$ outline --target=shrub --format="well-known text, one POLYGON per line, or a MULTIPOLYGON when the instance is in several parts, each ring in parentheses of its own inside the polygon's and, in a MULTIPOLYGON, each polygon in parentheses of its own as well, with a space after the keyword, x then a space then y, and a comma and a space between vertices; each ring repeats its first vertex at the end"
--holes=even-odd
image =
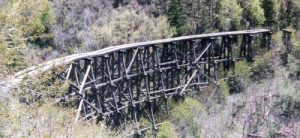
POLYGON ((296 59, 300 59, 300 45, 299 36, 299 32, 293 28, 289 27, 288 29, 292 31, 291 42, 292 40, 292 49, 291 53, 288 54, 292 54, 296 59))
POLYGON ((178 135, 174 126, 171 122, 167 121, 168 122, 164 122, 160 127, 157 134, 157 138, 179 138, 179 135, 178 135))
POLYGON ((28 40, 40 46, 47 46, 52 45, 54 40, 54 36, 52 34, 51 36, 53 26, 54 24, 54 19, 50 5, 48 1, 49 0, 41 0, 39 5, 34 5, 32 6, 37 6, 39 7, 39 11, 37 12, 35 16, 31 17, 32 19, 29 20, 26 36, 30 36, 28 40))
POLYGON ((300 42, 298 39, 298 37, 295 29, 291 28, 288 29, 292 31, 291 42, 292 40, 291 49, 291 50, 288 54, 286 51, 285 57, 286 55, 285 60, 286 64, 290 72, 290 75, 292 78, 299 77, 300 73, 300 42))
POLYGON ((261 8, 261 4, 260 0, 254 0, 250 1, 245 1, 243 6, 244 10, 243 15, 244 15, 243 19, 246 19, 250 25, 251 26, 246 26, 247 28, 250 27, 254 27, 259 26, 263 24, 265 20, 264 13, 263 9, 261 8))
POLYGON ((287 57, 288 63, 288 68, 290 72, 290 76, 293 78, 299 77, 298 76, 299 73, 300 75, 300 65, 299 60, 296 59, 293 55, 289 54, 288 55, 288 59, 287 57))
POLYGON ((187 15, 184 8, 184 4, 182 0, 174 0, 170 2, 168 12, 168 19, 170 23, 170 25, 176 28, 177 36, 180 36, 186 34, 188 29, 187 20, 187 15))
POLYGON ((182 103, 174 104, 174 103, 170 105, 171 109, 173 107, 171 110, 171 115, 178 119, 183 119, 189 122, 192 121, 193 117, 196 113, 198 113, 202 111, 204 107, 203 106, 200 102, 189 97, 187 97, 182 103))
POLYGON ((64 108, 58 107, 50 103, 46 103, 42 105, 33 104, 29 105, 25 105, 18 102, 12 99, 5 101, 0 100, 0 136, 7 137, 122 137, 109 130, 102 124, 97 125, 92 123, 86 122, 85 123, 79 122, 76 124, 74 124, 75 113, 72 109, 68 108, 64 108))
POLYGON ((0 78, 4 78, 6 76, 4 75, 8 73, 8 71, 7 66, 6 66, 11 60, 12 56, 11 58, 12 52, 6 48, 6 46, 5 41, 0 40, 0 52, 1 50, 2 54, 0 54, 0 78))
POLYGON ((38 74, 35 78, 27 77, 24 78, 19 89, 13 93, 18 98, 23 102, 27 104, 38 103, 42 104, 48 101, 58 100, 54 98, 59 98, 63 96, 64 93, 66 93, 69 87, 68 83, 64 81, 59 79, 57 75, 62 72, 62 68, 57 68, 55 67, 49 71, 38 74))
POLYGON ((174 119, 175 126, 178 131, 178 134, 181 135, 188 135, 196 137, 200 136, 202 134, 202 130, 200 126, 196 123, 195 118, 196 117, 203 111, 205 107, 197 100, 187 96, 183 102, 174 101, 174 100, 169 104, 170 108, 170 113, 171 115, 174 119))
POLYGON ((271 76, 274 72, 271 61, 272 60, 272 56, 271 52, 267 52, 269 53, 265 53, 262 57, 258 57, 256 58, 252 68, 251 69, 252 72, 251 77, 253 81, 258 81, 266 78, 271 76))
POLYGON ((53 18, 51 9, 50 4, 48 0, 15 0, 13 1, 5 2, 1 5, 0 14, 0 48, 2 53, 3 53, 0 57, 1 58, 0 65, 0 72, 6 74, 11 74, 15 72, 23 69, 27 67, 28 62, 25 61, 25 56, 32 56, 27 53, 23 54, 23 49, 33 44, 40 44, 48 46, 53 39, 53 37, 51 34, 53 22, 53 18))
POLYGON ((223 81, 220 81, 220 86, 219 84, 221 94, 221 98, 223 98, 229 96, 230 90, 229 85, 228 87, 228 82, 227 84, 225 80, 221 80, 223 81))
POLYGON ((33 36, 37 38, 38 37, 52 32, 52 28, 54 23, 54 19, 52 13, 52 12, 49 1, 47 0, 16 0, 18 1, 13 1, 8 4, 5 4, 2 12, 5 17, 6 18, 4 18, 6 23, 5 26, 16 31, 25 40, 30 40, 32 41, 33 36))
POLYGON ((239 93, 244 91, 245 87, 244 85, 245 85, 240 78, 233 76, 229 76, 227 81, 229 88, 230 93, 239 93))
POLYGON ((224 31, 233 30, 237 30, 240 26, 241 16, 242 12, 242 8, 238 5, 237 0, 221 0, 220 3, 220 10, 218 15, 217 16, 218 20, 220 23, 221 30, 226 30, 224 31))
POLYGON ((110 16, 112 18, 102 19, 106 22, 103 24, 94 24, 90 31, 86 32, 82 31, 79 36, 83 40, 85 47, 84 49, 89 50, 93 50, 115 45, 146 41, 148 40, 152 40, 172 37, 175 33, 175 29, 169 25, 166 17, 162 16, 155 18, 146 14, 146 13, 139 11, 139 12, 133 9, 125 9, 123 10, 114 10, 110 16))
POLYGON ((280 107, 280 115, 284 115, 285 117, 289 117, 296 112, 299 112, 300 114, 300 94, 298 89, 297 91, 297 86, 294 85, 296 84, 287 79, 282 79, 284 80, 279 81, 277 88, 279 95, 279 100, 278 100, 274 103, 274 107, 280 107))
POLYGON ((264 24, 265 26, 274 27, 274 25, 277 25, 276 10, 275 11, 276 5, 276 3, 272 0, 265 0, 263 1, 262 2, 262 7, 264 10, 265 21, 264 24))
POLYGON ((232 93, 238 93, 244 91, 244 89, 246 86, 250 81, 251 72, 251 68, 246 61, 240 61, 235 64, 235 68, 231 71, 230 70, 227 82, 229 88, 229 92, 232 93))
POLYGON ((282 31, 279 31, 273 34, 272 35, 272 41, 275 45, 276 43, 276 46, 278 46, 282 47, 283 46, 282 37, 283 34, 282 31))

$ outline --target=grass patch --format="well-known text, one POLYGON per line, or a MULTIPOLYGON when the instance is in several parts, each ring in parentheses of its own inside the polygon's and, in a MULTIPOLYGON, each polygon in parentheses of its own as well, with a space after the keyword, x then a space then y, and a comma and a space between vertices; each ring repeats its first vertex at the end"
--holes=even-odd
POLYGON ((164 122, 160 127, 157 134, 157 138, 179 138, 179 137, 178 133, 177 133, 175 128, 173 124, 171 122, 167 121, 168 122, 164 122))
POLYGON ((173 102, 171 105, 170 103, 171 111, 171 115, 176 118, 179 119, 183 119, 187 121, 192 121, 193 117, 198 113, 204 110, 204 107, 200 102, 189 97, 185 97, 187 98, 181 103, 176 103, 175 104, 173 100, 172 102, 173 102))

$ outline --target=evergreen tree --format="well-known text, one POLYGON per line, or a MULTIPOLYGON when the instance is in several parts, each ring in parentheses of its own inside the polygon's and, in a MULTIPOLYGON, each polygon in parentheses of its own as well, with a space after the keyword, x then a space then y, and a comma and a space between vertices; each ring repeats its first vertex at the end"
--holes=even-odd
POLYGON ((291 2, 292 1, 288 0, 287 1, 283 3, 284 2, 280 3, 279 21, 279 27, 281 28, 285 28, 291 25, 291 18, 292 14, 291 16, 292 11, 291 2))
POLYGON ((276 13, 275 8, 275 4, 273 0, 262 0, 262 8, 264 9, 264 13, 265 19, 264 25, 269 27, 273 27, 277 25, 276 13))
POLYGON ((265 19, 264 15, 264 11, 261 7, 261 3, 260 0, 253 0, 251 1, 246 1, 241 4, 241 5, 243 9, 243 18, 242 20, 245 26, 244 27, 251 29, 251 28, 259 26, 264 24, 265 19))
POLYGON ((177 36, 183 35, 186 34, 188 29, 187 24, 187 17, 182 0, 171 0, 168 11, 168 20, 171 26, 175 27, 176 28, 177 36))
POLYGON ((230 31, 237 30, 239 29, 241 24, 240 24, 242 17, 241 18, 242 13, 242 9, 238 3, 237 0, 219 0, 219 10, 217 15, 216 15, 218 19, 219 25, 219 30, 222 31, 230 31))
POLYGON ((292 23, 293 27, 296 27, 294 28, 299 29, 300 15, 300 1, 298 0, 294 0, 292 1, 293 7, 292 15, 293 13, 292 23))

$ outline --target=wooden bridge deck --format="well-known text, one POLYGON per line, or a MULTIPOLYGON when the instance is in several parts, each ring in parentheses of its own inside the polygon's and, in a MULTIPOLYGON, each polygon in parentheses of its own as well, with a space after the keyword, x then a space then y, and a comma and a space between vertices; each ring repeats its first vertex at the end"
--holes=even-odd
POLYGON ((20 78, 20 79, 24 77, 24 75, 34 75, 38 72, 42 72, 52 67, 53 66, 59 66, 65 64, 67 64, 73 61, 79 60, 87 57, 91 57, 100 56, 111 52, 116 51, 124 50, 133 48, 142 47, 148 45, 154 45, 173 42, 180 41, 196 39, 220 37, 223 36, 233 36, 249 34, 266 33, 271 31, 267 29, 256 29, 254 30, 247 30, 237 31, 223 32, 204 34, 194 35, 184 36, 172 38, 156 40, 144 42, 140 42, 113 46, 102 49, 96 51, 84 53, 75 54, 60 58, 49 61, 40 65, 31 67, 27 69, 21 71, 15 74, 12 78, 20 78))

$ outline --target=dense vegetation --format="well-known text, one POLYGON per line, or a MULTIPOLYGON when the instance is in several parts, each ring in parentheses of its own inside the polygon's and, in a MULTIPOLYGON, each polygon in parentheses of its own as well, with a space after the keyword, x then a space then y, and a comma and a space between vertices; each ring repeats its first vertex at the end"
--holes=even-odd
MULTIPOLYGON (((171 101, 171 112, 175 120, 166 121, 157 133, 158 137, 238 137, 246 136, 269 137, 299 137, 300 127, 300 80, 300 45, 298 33, 300 17, 300 0, 294 0, 82 0, 1 0, 0 5, 0 79, 4 79, 20 70, 46 61, 55 58, 70 54, 96 50, 114 45, 187 35, 212 32, 259 28, 270 28, 273 32, 273 51, 267 52, 257 48, 258 53, 254 63, 238 62, 234 71, 230 71, 228 79, 220 82, 219 90, 210 101, 207 101, 209 93, 204 93, 189 96, 184 102, 176 103, 171 101), (293 49, 287 54, 286 49, 282 43, 280 29, 288 28, 293 31, 293 49)), ((86 123, 74 126, 72 120, 75 114, 73 110, 56 105, 55 101, 47 102, 43 100, 36 101, 36 96, 51 99, 60 95, 66 88, 65 83, 53 81, 50 85, 49 81, 54 79, 45 72, 35 79, 24 80, 21 87, 14 93, 16 98, 5 99, 0 97, 0 137, 114 137, 120 133, 108 132, 102 124, 86 123), (47 87, 52 84, 55 87, 47 87), (22 103, 15 99, 21 99, 22 103)), ((213 88, 207 88, 208 91, 213 88)))

